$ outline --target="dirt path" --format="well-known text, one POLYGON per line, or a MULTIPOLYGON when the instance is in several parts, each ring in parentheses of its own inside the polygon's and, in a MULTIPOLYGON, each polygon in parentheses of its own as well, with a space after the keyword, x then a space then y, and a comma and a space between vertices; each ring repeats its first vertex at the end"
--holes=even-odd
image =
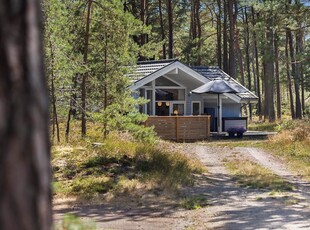
POLYGON ((83 218, 96 222, 98 229, 218 229, 310 229, 310 185, 295 175, 289 172, 283 163, 276 158, 260 150, 253 148, 238 148, 216 147, 205 146, 196 144, 180 144, 180 148, 194 155, 203 162, 208 169, 209 173, 207 176, 201 176, 197 179, 197 183, 192 187, 184 189, 183 193, 188 196, 198 196, 207 198, 208 206, 197 210, 184 210, 168 202, 161 201, 155 197, 150 202, 142 203, 138 206, 122 205, 119 206, 107 205, 79 206, 61 207, 61 202, 55 206, 55 219, 58 220, 63 217, 63 213, 71 212, 83 218), (252 160, 271 170, 288 181, 293 184, 296 190, 275 196, 266 191, 251 189, 241 188, 231 178, 224 165, 225 161, 230 158, 235 156, 247 158, 252 160))
MULTIPOLYGON (((238 148, 195 146, 195 152, 199 159, 207 166, 211 176, 210 183, 214 185, 207 188, 211 206, 199 211, 196 215, 195 229, 310 229, 310 213, 309 184, 290 173, 283 163, 274 157, 262 151, 252 148, 238 148), (253 189, 247 189, 239 187, 234 183, 224 167, 224 162, 231 157, 236 155, 246 158, 250 158, 265 167, 269 168, 276 174, 282 177, 293 184, 296 189, 292 192, 288 192, 279 196, 271 196, 269 192, 253 189)), ((194 193, 200 190, 199 186, 192 189, 194 193)))

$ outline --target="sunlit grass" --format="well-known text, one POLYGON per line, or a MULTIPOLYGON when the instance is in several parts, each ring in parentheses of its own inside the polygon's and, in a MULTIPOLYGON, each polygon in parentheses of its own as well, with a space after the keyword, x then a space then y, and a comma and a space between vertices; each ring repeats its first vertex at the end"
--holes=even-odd
POLYGON ((104 140, 98 131, 98 127, 89 126, 88 136, 85 140, 77 136, 70 137, 76 139, 69 142, 54 143, 52 150, 52 162, 54 179, 53 186, 55 196, 73 196, 85 198, 97 197, 105 194, 109 194, 115 196, 123 194, 131 195, 135 195, 139 190, 144 189, 148 190, 157 189, 174 193, 178 191, 182 186, 193 184, 193 173, 200 173, 204 171, 204 167, 198 160, 192 159, 182 153, 165 150, 159 145, 139 142, 134 140, 126 134, 116 133, 112 133, 104 140))
POLYGON ((273 173, 269 170, 255 163, 248 160, 242 159, 244 160, 233 159, 235 160, 230 160, 225 164, 226 166, 240 185, 243 186, 252 188, 265 189, 277 191, 288 191, 293 189, 292 185, 273 173))
POLYGON ((290 169, 298 174, 303 176, 310 181, 310 126, 309 122, 304 122, 300 121, 286 129, 283 129, 280 133, 273 137, 268 141, 268 144, 263 146, 263 148, 285 160, 290 167, 290 169))

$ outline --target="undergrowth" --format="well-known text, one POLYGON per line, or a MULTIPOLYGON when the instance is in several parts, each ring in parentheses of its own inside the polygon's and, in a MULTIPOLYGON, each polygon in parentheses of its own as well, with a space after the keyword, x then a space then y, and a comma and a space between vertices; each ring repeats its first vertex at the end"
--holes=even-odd
POLYGON ((204 170, 201 163, 188 157, 181 153, 168 151, 157 146, 156 143, 145 143, 133 140, 130 135, 113 132, 105 139, 103 139, 99 130, 96 126, 88 126, 88 136, 85 140, 75 136, 71 137, 70 143, 63 143, 55 144, 52 148, 52 162, 54 179, 53 186, 55 196, 74 196, 84 198, 103 197, 110 196, 115 197, 122 194, 131 195, 139 195, 139 192, 157 190, 175 193, 184 185, 190 185, 193 181, 192 177, 193 173, 200 173, 204 170))
POLYGON ((265 149, 273 153, 286 161, 289 165, 291 169, 301 175, 310 180, 310 124, 309 120, 307 121, 293 121, 283 125, 281 130, 278 134, 274 136, 268 141, 268 145, 263 146, 265 149))

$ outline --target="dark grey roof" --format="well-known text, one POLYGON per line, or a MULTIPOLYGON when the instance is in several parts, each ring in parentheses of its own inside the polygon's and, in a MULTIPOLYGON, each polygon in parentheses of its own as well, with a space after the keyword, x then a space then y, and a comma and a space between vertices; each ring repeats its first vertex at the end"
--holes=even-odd
POLYGON ((237 95, 243 100, 257 100, 258 98, 256 95, 243 86, 241 84, 231 77, 221 69, 219 67, 215 66, 210 67, 208 66, 190 66, 190 68, 207 78, 211 80, 218 79, 223 79, 234 84, 238 88, 240 93, 235 94, 237 95))
POLYGON ((144 61, 138 62, 136 66, 133 66, 133 70, 132 73, 127 75, 129 78, 131 83, 132 83, 136 82, 161 69, 177 61, 176 59, 167 59, 169 60, 150 61, 144 61))
MULTIPOLYGON (((201 75, 211 80, 218 79, 223 79, 231 82, 235 84, 240 88, 242 93, 236 93, 242 100, 257 100, 258 98, 256 95, 243 86, 241 84, 231 77, 218 67, 214 66, 188 66, 192 69, 201 75)), ((169 60, 146 61, 139 62, 134 66, 132 68, 132 73, 126 75, 129 77, 131 83, 134 83, 156 72, 161 69, 162 69, 171 64, 178 61, 177 59, 167 59, 169 60)))

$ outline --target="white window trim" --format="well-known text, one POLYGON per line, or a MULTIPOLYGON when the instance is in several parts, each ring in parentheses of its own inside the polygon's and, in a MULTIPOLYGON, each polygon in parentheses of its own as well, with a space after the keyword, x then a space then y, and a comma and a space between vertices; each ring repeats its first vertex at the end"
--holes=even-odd
POLYGON ((199 115, 203 114, 202 113, 201 101, 192 101, 191 104, 191 115, 193 115, 193 105, 194 103, 198 103, 200 107, 199 115))
POLYGON ((185 117, 186 113, 186 101, 169 101, 170 103, 170 109, 169 107, 170 112, 169 116, 171 116, 172 113, 173 115, 173 104, 183 104, 184 106, 184 114, 183 114, 185 117))

